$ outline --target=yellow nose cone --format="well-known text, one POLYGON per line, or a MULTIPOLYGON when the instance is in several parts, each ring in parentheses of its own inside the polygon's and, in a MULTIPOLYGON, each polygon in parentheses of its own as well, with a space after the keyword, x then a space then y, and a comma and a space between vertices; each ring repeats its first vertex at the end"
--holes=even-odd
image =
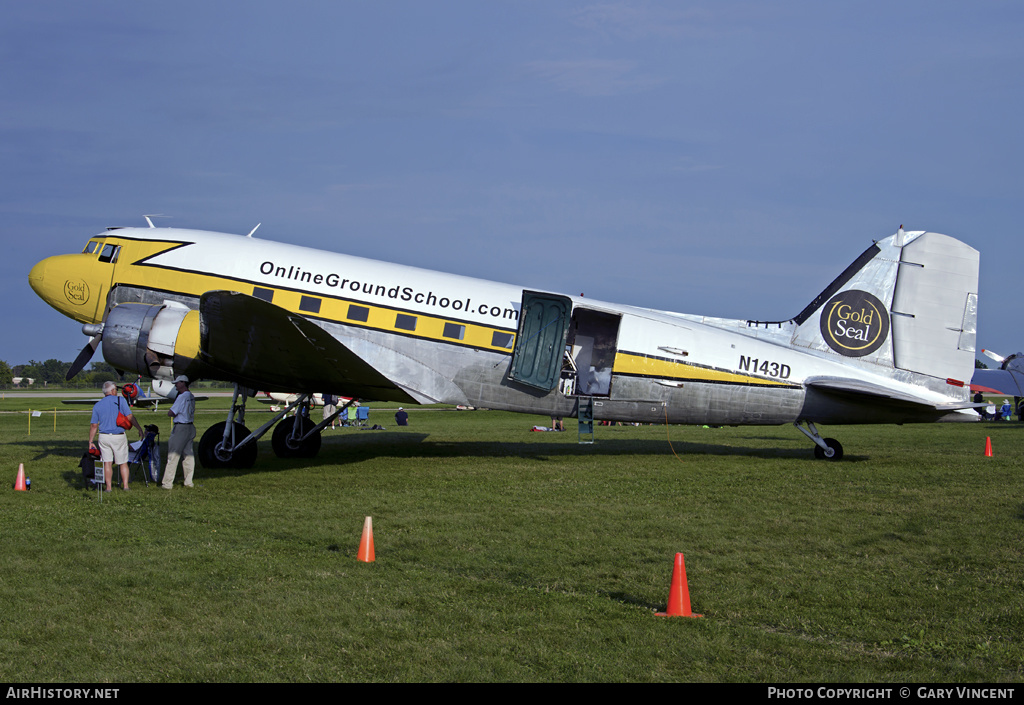
POLYGON ((101 283, 91 282, 88 278, 95 261, 87 256, 79 255, 59 255, 42 260, 33 267, 29 274, 29 284, 36 294, 50 305, 65 315, 82 322, 95 322, 97 313, 102 316, 106 287, 101 283))

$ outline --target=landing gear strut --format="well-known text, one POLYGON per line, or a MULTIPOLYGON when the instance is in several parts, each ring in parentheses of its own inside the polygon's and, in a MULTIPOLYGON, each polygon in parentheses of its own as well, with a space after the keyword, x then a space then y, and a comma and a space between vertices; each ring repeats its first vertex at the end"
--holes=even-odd
POLYGON ((247 469, 254 465, 257 455, 257 441, 273 426, 277 424, 272 436, 272 446, 276 455, 283 458, 299 457, 312 458, 318 454, 321 444, 320 431, 354 401, 354 399, 318 425, 309 419, 309 412, 311 395, 305 394, 254 432, 250 432, 244 424, 245 401, 252 393, 243 387, 236 385, 231 409, 226 420, 211 427, 202 435, 199 448, 199 460, 205 468, 247 469), (283 418, 292 410, 296 411, 294 418, 283 418))
POLYGON ((251 468, 254 464, 257 456, 257 440, 259 435, 252 434, 244 424, 245 401, 247 396, 247 390, 235 384, 233 402, 226 421, 215 424, 204 433, 199 444, 199 460, 204 468, 220 468, 243 469, 251 468), (241 395, 241 404, 238 403, 241 395))
POLYGON ((824 459, 835 461, 842 459, 843 455, 843 448, 839 441, 833 438, 822 438, 812 422, 806 422, 799 420, 793 423, 795 427, 815 443, 814 453, 816 459, 824 459), (799 424, 806 423, 807 427, 806 429, 799 424))

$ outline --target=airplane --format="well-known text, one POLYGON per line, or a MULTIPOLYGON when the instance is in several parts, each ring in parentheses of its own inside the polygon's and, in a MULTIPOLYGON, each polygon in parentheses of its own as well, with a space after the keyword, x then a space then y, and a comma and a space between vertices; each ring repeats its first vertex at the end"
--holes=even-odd
MULTIPOLYGON (((151 380, 149 394, 144 389, 140 375, 135 383, 126 383, 120 387, 122 396, 127 400, 132 407, 147 408, 157 411, 161 401, 173 402, 177 395, 177 389, 170 381, 155 379, 151 380)), ((61 403, 71 405, 94 404, 101 399, 63 399, 61 403)), ((205 396, 194 396, 196 402, 203 401, 209 398, 205 396)))
POLYGON ((795 317, 776 321, 729 319, 629 306, 307 248, 240 235, 155 226, 147 216, 148 227, 113 227, 88 239, 83 252, 48 257, 31 268, 29 284, 52 308, 81 323, 89 340, 68 376, 78 373, 102 341, 103 358, 115 368, 166 381, 179 374, 231 383, 236 390, 226 420, 212 426, 200 439, 199 458, 204 466, 246 468, 256 463, 257 441, 277 422, 272 447, 280 457, 316 456, 323 426, 302 413, 278 423, 292 406, 253 432, 245 426, 245 400, 259 390, 289 393, 305 389, 297 404, 308 404, 313 390, 336 389, 354 398, 414 404, 441 403, 592 420, 704 425, 793 425, 813 442, 815 458, 842 459, 843 444, 819 434, 817 424, 864 424, 978 420, 967 389, 974 370, 979 252, 957 239, 933 232, 900 230, 872 244, 795 317))
POLYGON ((1014 397, 1014 407, 1019 417, 1024 408, 1024 353, 1020 352, 1007 356, 1003 356, 990 350, 983 349, 982 353, 1000 364, 999 369, 976 369, 971 382, 971 389, 990 394, 996 394, 1014 397))
MULTIPOLYGON (((274 392, 263 392, 262 395, 257 397, 258 401, 268 404, 289 405, 296 403, 304 395, 294 392, 290 393, 274 392)), ((315 393, 309 396, 310 407, 312 408, 324 406, 323 397, 322 393, 315 393)), ((347 397, 339 397, 340 403, 343 404, 353 400, 347 397)))

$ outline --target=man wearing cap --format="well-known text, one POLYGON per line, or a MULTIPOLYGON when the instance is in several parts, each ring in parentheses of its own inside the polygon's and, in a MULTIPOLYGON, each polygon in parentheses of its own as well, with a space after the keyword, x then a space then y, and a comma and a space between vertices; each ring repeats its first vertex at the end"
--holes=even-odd
POLYGON ((173 419, 173 429, 168 442, 168 456, 161 487, 170 491, 176 474, 179 457, 181 460, 185 487, 193 487, 194 462, 193 443, 195 436, 194 417, 195 399, 189 389, 189 379, 184 375, 180 375, 173 380, 178 393, 167 415, 173 419))

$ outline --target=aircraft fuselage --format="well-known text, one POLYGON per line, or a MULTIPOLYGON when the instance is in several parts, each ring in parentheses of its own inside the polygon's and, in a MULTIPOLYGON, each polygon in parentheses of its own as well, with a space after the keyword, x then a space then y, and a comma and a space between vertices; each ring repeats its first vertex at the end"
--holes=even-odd
MULTIPOLYGON (((167 340, 174 353, 160 353, 156 326, 132 344, 140 349, 135 372, 160 377, 175 372, 254 385, 254 372, 234 373, 223 364, 210 366, 211 356, 200 350, 210 332, 195 320, 204 292, 240 292, 312 322, 388 379, 393 387, 375 397, 424 403, 445 403, 558 416, 576 416, 581 399, 592 401, 594 418, 659 423, 723 425, 813 423, 895 423, 969 417, 937 408, 967 394, 944 381, 892 374, 892 352, 879 362, 859 356, 884 333, 874 323, 875 312, 857 301, 836 303, 829 313, 833 346, 802 340, 801 324, 792 320, 769 324, 672 313, 544 292, 530 292, 522 287, 229 234, 165 228, 119 228, 94 236, 81 254, 55 256, 36 264, 29 277, 33 289, 56 310, 82 323, 100 323, 110 311, 123 304, 178 304, 180 331, 167 340), (805 384, 810 379, 852 380, 874 390, 883 387, 935 404, 873 404, 871 396, 823 394, 805 384), (555 317, 565 329, 561 338, 548 335, 555 317), (534 332, 521 320, 525 312, 538 320, 534 332), (563 307, 547 324, 545 309, 563 307)), ((352 396, 352 390, 328 388, 332 379, 268 380, 261 388, 267 391, 326 391, 352 396)), ((116 346, 106 330, 103 355, 116 346)))

